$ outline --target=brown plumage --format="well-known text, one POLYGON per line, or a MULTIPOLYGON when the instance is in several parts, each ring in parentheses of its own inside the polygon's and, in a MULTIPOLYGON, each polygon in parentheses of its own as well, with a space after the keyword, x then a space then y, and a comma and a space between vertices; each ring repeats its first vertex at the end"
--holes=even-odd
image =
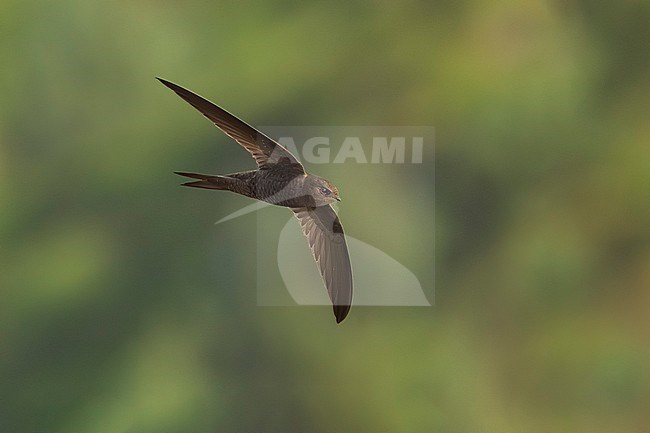
POLYGON ((254 157, 259 169, 223 175, 210 175, 182 172, 175 173, 195 180, 182 185, 193 187, 229 191, 276 205, 290 208, 299 221, 317 263, 332 303, 336 322, 340 323, 348 314, 351 304, 353 288, 351 264, 342 226, 330 204, 339 199, 338 189, 326 179, 306 173, 301 163, 286 148, 236 117, 207 100, 171 82, 157 78, 165 85, 199 111, 225 133, 236 141, 254 157))

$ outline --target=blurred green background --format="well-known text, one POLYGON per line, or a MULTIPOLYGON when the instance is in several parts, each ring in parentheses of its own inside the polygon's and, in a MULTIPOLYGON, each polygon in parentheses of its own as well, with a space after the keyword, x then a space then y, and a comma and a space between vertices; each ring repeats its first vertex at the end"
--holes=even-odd
MULTIPOLYGON (((266 2, 247 3, 124 1, 1 2, 0 11, 0 431, 159 432, 163 431, 520 432, 640 432, 650 426, 649 323, 650 253, 648 231, 650 70, 648 50, 650 7, 645 1, 355 2, 340 3, 266 2), (214 227, 214 221, 250 202, 239 196, 181 189, 173 170, 221 173, 254 167, 251 158, 153 78, 165 77, 209 97, 255 125, 428 125, 436 127, 436 305, 431 308, 355 308, 343 325, 335 326, 328 307, 256 307, 254 215, 214 227)), ((410 240, 368 215, 384 202, 387 216, 410 227, 422 220, 420 210, 389 206, 409 193, 390 165, 384 165, 386 180, 375 189, 339 167, 317 166, 318 174, 332 174, 346 197, 341 207, 346 228, 368 243, 409 252, 410 240)))

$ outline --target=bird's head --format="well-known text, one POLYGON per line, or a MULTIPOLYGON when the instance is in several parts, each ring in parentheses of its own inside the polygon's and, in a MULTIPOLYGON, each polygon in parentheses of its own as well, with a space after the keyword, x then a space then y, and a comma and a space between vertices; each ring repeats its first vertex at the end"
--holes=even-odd
POLYGON ((327 180, 316 176, 310 175, 306 184, 310 196, 314 198, 316 206, 322 206, 330 204, 336 201, 340 201, 339 193, 337 187, 327 180))

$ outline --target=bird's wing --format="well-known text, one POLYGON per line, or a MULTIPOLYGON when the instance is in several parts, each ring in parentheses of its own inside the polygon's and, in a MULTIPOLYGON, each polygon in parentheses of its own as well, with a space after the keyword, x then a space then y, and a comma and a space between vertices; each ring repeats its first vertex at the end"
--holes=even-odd
POLYGON ((295 156, 283 146, 241 120, 207 100, 184 88, 160 78, 156 78, 199 111, 227 135, 236 141, 254 157, 259 168, 266 168, 271 165, 278 164, 296 164, 302 168, 302 166, 295 156))
POLYGON ((334 314, 338 324, 346 317, 350 309, 352 299, 353 285, 351 264, 342 226, 337 215, 330 205, 313 208, 291 208, 299 221, 318 266, 333 305, 334 314))

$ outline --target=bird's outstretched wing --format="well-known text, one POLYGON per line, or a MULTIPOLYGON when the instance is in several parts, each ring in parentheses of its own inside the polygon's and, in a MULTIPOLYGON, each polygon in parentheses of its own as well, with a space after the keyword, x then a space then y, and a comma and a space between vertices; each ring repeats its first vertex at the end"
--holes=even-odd
POLYGON ((351 264, 342 226, 337 215, 330 205, 313 208, 291 208, 299 221, 318 266, 333 305, 334 314, 338 323, 345 319, 350 309, 352 299, 353 285, 351 264))
POLYGON ((254 157, 259 168, 263 169, 275 164, 296 164, 302 168, 302 166, 295 156, 284 147, 243 121, 207 100, 184 88, 161 78, 156 78, 163 84, 172 90, 200 112, 226 134, 236 141, 254 157))

